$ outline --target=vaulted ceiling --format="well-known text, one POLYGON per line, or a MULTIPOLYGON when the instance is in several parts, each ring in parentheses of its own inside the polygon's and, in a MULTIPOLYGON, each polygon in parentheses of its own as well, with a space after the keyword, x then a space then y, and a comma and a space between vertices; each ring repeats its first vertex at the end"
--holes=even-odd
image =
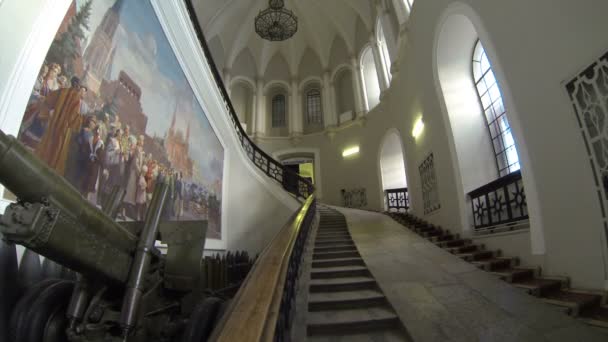
POLYGON ((288 78, 292 75, 314 74, 319 75, 325 70, 333 68, 342 63, 349 63, 349 57, 358 55, 363 46, 368 43, 374 27, 375 9, 374 1, 366 0, 285 0, 285 7, 294 12, 298 19, 298 30, 293 37, 283 42, 272 42, 261 39, 254 31, 254 17, 262 10, 268 8, 268 0, 197 0, 195 4, 197 14, 215 60, 218 67, 230 69, 232 74, 239 74, 252 77, 270 75, 276 79, 276 71, 268 69, 279 68, 282 74, 286 68, 289 74, 282 77, 288 78))

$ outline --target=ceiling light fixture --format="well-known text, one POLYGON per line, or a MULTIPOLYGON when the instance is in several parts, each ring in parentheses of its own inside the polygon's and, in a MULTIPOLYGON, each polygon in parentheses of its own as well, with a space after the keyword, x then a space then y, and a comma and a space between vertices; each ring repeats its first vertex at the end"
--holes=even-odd
POLYGON ((271 41, 283 41, 292 37, 296 33, 298 26, 298 20, 293 12, 284 8, 284 0, 269 0, 269 7, 258 14, 255 19, 255 30, 261 38, 271 41))

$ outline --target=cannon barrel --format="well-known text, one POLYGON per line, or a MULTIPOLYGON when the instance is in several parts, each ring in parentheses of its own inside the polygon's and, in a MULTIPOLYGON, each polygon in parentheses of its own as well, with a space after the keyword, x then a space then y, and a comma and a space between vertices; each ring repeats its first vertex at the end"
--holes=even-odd
POLYGON ((137 237, 85 199, 77 190, 13 137, 7 135, 0 131, 0 182, 18 198, 20 202, 11 204, 0 218, 0 233, 5 240, 23 245, 78 272, 94 277, 100 277, 124 284, 127 279, 137 241, 137 237))

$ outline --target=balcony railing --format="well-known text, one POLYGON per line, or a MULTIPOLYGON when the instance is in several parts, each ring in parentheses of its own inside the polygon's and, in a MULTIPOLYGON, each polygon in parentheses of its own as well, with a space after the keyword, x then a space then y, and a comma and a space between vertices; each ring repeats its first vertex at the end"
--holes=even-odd
POLYGON ((388 211, 407 212, 409 209, 409 199, 408 188, 399 188, 395 189, 386 189, 384 192, 388 211))
POLYGON ((471 200, 471 205, 474 222, 474 228, 476 231, 487 230, 493 227, 504 225, 511 225, 515 223, 529 220, 526 197, 524 190, 522 178, 520 171, 516 171, 498 179, 473 191, 468 194, 471 200))

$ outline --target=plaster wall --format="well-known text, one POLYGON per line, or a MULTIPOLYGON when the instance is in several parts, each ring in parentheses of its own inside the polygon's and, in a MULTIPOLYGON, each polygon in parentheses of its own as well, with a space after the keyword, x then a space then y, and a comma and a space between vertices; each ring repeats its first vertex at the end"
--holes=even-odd
MULTIPOLYGON (((471 166, 472 161, 459 159, 457 140, 463 138, 453 132, 436 69, 436 46, 441 28, 452 15, 465 15, 471 22, 482 41, 491 61, 509 113, 509 120, 518 146, 531 217, 530 243, 504 242, 513 248, 513 254, 541 256, 544 274, 570 276, 574 288, 606 288, 606 240, 603 230, 602 213, 594 187, 593 173, 576 119, 563 85, 608 49, 608 23, 604 17, 608 3, 591 0, 572 1, 560 0, 541 0, 532 2, 488 0, 471 0, 464 2, 447 0, 417 2, 409 18, 397 60, 398 70, 378 106, 369 112, 360 125, 352 125, 331 134, 304 136, 297 146, 318 148, 321 152, 324 199, 327 203, 341 205, 340 188, 367 187, 369 209, 380 210, 380 197, 371 195, 381 190, 376 162, 379 146, 386 131, 394 127, 403 133, 407 177, 414 213, 432 222, 469 234, 465 192, 475 185, 473 180, 488 177, 487 171, 471 166), (441 209, 427 215, 423 214, 420 181, 418 166, 431 151, 434 155, 441 209), (416 140, 411 137, 412 125, 422 114, 426 128, 416 140), (341 150, 351 145, 360 145, 361 151, 355 158, 342 159, 341 150)), ((263 141, 262 146, 271 152, 291 146, 291 141, 284 139, 263 141)), ((468 136, 464 149, 478 142, 478 137, 468 136)), ((488 241, 500 241, 506 238, 488 237, 488 241)), ((455 125, 468 123, 464 120, 455 125)))
MULTIPOLYGON (((217 250, 248 250, 250 254, 259 253, 299 206, 298 202, 283 190, 281 186, 260 171, 248 160, 239 143, 209 68, 188 17, 185 7, 182 2, 169 2, 153 0, 152 3, 166 34, 191 85, 213 128, 225 148, 222 212, 222 240, 207 240, 205 248, 217 250), (236 216, 229 213, 240 213, 236 216)), ((15 135, 18 131, 23 112, 44 57, 69 5, 70 0, 51 0, 29 1, 26 6, 22 0, 4 0, 0 9, 0 28, 3 44, 3 50, 0 59, 0 129, 6 133, 15 135)), ((8 202, 0 199, 0 211, 4 210, 8 202)))

